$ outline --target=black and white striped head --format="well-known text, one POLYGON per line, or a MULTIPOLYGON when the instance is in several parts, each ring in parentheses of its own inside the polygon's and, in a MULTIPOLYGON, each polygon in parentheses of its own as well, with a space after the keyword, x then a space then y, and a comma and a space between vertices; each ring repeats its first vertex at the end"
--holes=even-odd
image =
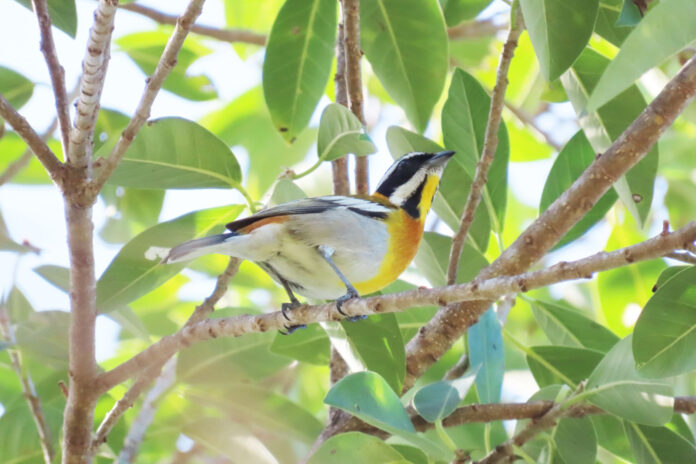
POLYGON ((447 163, 455 153, 454 151, 443 151, 438 153, 411 152, 401 157, 390 167, 379 182, 376 193, 386 197, 391 203, 402 208, 414 218, 424 217, 429 209, 444 169, 447 163))

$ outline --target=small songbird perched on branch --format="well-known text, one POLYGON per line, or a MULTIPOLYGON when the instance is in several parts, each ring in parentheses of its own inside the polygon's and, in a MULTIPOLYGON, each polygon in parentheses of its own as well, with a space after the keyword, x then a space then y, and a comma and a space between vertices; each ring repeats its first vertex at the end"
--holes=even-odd
MULTIPOLYGON (((294 293, 317 299, 337 299, 337 310, 342 313, 341 305, 349 299, 380 290, 397 279, 414 258, 423 234, 425 218, 430 208, 444 168, 453 155, 454 151, 444 151, 436 154, 415 152, 402 156, 386 171, 373 195, 328 196, 309 198, 285 203, 228 224, 226 233, 189 241, 172 248, 163 262, 168 263, 189 260, 209 253, 218 253, 254 261, 285 289, 291 302, 282 305, 283 315, 290 321, 289 310, 300 305, 294 293)), ((300 326, 287 327, 289 332, 300 326)))

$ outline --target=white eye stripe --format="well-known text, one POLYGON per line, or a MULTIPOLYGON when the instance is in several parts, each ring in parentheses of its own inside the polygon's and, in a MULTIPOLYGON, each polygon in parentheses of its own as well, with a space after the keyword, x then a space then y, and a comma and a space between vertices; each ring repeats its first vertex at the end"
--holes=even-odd
POLYGON ((400 185, 389 198, 391 202, 398 206, 403 205, 423 181, 425 179, 426 173, 424 170, 419 171, 404 184, 400 185))

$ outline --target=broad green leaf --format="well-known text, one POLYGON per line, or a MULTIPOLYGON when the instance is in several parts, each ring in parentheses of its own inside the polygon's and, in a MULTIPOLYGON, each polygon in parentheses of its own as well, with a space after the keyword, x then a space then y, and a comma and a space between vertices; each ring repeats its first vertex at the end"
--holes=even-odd
POLYGON ((316 128, 303 131, 292 145, 287 145, 274 126, 266 109, 260 87, 256 87, 243 94, 221 109, 205 116, 200 123, 219 137, 229 146, 241 146, 248 153, 250 165, 246 185, 247 190, 255 197, 261 197, 284 169, 304 159, 309 149, 316 141, 316 128))
POLYGON ((680 266, 671 266, 663 270, 660 274, 652 290, 655 292, 664 285, 667 281, 681 272, 692 267, 693 266, 687 265, 680 266))
MULTIPOLYGON (((595 152, 581 129, 571 138, 558 155, 547 177, 542 194, 539 207, 540 213, 546 210, 557 198, 561 196, 596 158, 595 152)), ((589 212, 569 230, 555 247, 559 247, 569 243, 581 236, 590 228, 602 219, 618 198, 614 190, 609 190, 602 196, 589 212)))
POLYGON ((524 121, 517 118, 517 116, 504 111, 503 116, 508 131, 510 148, 510 161, 515 162, 524 162, 550 158, 550 156, 554 150, 533 127, 525 125, 524 121))
POLYGON ((552 81, 560 76, 570 67, 586 46, 593 31, 599 8, 599 0, 587 0, 580 2, 573 0, 520 0, 523 16, 542 71, 547 80, 552 81))
POLYGON ((105 186, 101 191, 102 196, 108 208, 115 208, 117 213, 109 217, 100 232, 100 237, 107 242, 120 244, 127 241, 145 229, 156 224, 161 211, 164 199, 165 190, 127 188, 110 186, 105 186))
POLYGON ((588 416, 581 418, 562 418, 554 430, 553 435, 553 439, 559 454, 565 464, 595 464, 597 451, 597 439, 593 425, 588 416))
POLYGON ((178 188, 225 188, 238 186, 241 180, 241 173, 239 165, 233 154, 224 142, 198 124, 181 118, 172 117, 153 120, 142 128, 126 152, 122 160, 108 181, 109 184, 139 188, 159 189, 178 188))
POLYGON ((23 253, 34 251, 32 248, 23 244, 20 244, 11 239, 4 220, 0 213, 0 251, 9 251, 23 253))
POLYGON ((340 104, 332 103, 327 106, 321 115, 317 145, 318 157, 322 160, 331 161, 351 153, 357 156, 363 156, 377 152, 376 148, 365 131, 359 119, 346 107, 340 104))
POLYGON ((0 94, 16 109, 21 108, 32 96, 34 88, 34 83, 20 74, 8 68, 0 66, 0 94))
POLYGON ((631 446, 636 464, 679 464, 691 462, 696 462, 696 449, 694 445, 672 430, 666 427, 654 427, 622 421, 631 446))
POLYGON ((633 0, 624 0, 622 8, 619 17, 616 23, 617 26, 624 27, 628 26, 631 27, 635 26, 641 21, 642 17, 640 10, 637 5, 633 0))
POLYGON ((696 15, 696 3, 691 0, 671 0, 661 2, 649 11, 622 44, 618 54, 607 66, 592 92, 587 105, 588 111, 594 111, 635 83, 643 73, 660 64, 668 58, 681 50, 696 39, 696 23, 693 19, 696 15))
POLYGON ((641 377, 636 370, 631 347, 633 337, 629 335, 614 346, 605 356, 589 378, 583 396, 587 396, 589 401, 608 412, 637 423, 656 426, 666 423, 672 417, 673 409, 672 386, 668 383, 641 377))
POLYGON ((361 4, 360 15, 362 48, 375 73, 388 93, 400 107, 404 109, 406 115, 417 131, 422 133, 428 124, 432 111, 442 92, 445 83, 448 66, 448 39, 444 19, 437 0, 375 0, 361 4))
MULTIPOLYGON (((468 190, 461 188, 462 184, 470 186, 472 182, 471 176, 461 167, 454 163, 450 163, 445 170, 436 195, 433 202, 432 208, 447 225, 454 230, 458 229, 461 221, 461 217, 468 195, 468 190)), ((392 157, 396 159, 407 153, 417 151, 436 153, 444 150, 440 145, 421 135, 396 126, 392 126, 387 129, 386 139, 392 157)), ((490 221, 487 210, 480 204, 469 232, 469 233, 479 250, 486 250, 490 234, 490 221)))
POLYGON ((69 292, 70 280, 70 270, 66 267, 55 265, 42 265, 32 269, 38 274, 50 283, 59 289, 65 292, 69 292))
POLYGON ((324 330, 317 324, 311 324, 304 330, 299 330, 293 333, 292 336, 277 334, 270 347, 270 351, 276 354, 289 357, 302 362, 319 365, 328 365, 330 360, 330 341, 324 330))
MULTIPOLYGON (((77 17, 75 0, 47 0, 48 10, 52 25, 61 30, 73 38, 76 38, 77 24, 77 17)), ((31 0, 14 0, 27 8, 33 11, 31 0)))
MULTIPOLYGON (((466 171, 470 180, 474 177, 476 165, 482 154, 486 128, 490 106, 490 98, 479 82, 473 76, 458 68, 452 79, 447 100, 442 111, 442 128, 445 148, 457 151, 451 164, 458 165, 466 171)), ((507 195, 507 168, 509 157, 509 142, 505 124, 501 123, 498 133, 498 143, 495 155, 488 174, 488 179, 479 208, 488 210, 489 216, 494 212, 494 231, 502 231, 507 195)), ((467 194, 471 183, 467 179, 459 178, 458 188, 467 194)), ((478 209, 476 215, 481 214, 478 209)))
MULTIPOLYGON (((553 451, 550 447, 550 443, 549 439, 553 437, 537 436, 530 440, 523 446, 523 450, 530 456, 534 462, 554 462, 549 456, 553 451)), ((528 402, 541 401, 558 401, 562 395, 567 395, 568 387, 557 385, 551 385, 542 388, 529 398, 528 402)), ((518 420, 514 430, 515 434, 519 433, 522 429, 526 427, 530 420, 518 420)))
POLYGON ((441 460, 447 460, 451 458, 451 453, 437 444, 415 433, 413 426, 406 411, 402 405, 398 397, 383 378, 374 372, 365 371, 348 375, 335 384, 324 399, 325 403, 343 410, 374 426, 400 437, 417 446, 430 455, 441 460))
POLYGON ((620 47, 623 42, 631 32, 633 28, 625 26, 618 26, 617 23, 620 16, 620 13, 618 9, 619 2, 615 2, 617 5, 606 5, 606 2, 601 2, 595 26, 595 32, 614 45, 620 47))
MULTIPOLYGON (((423 275, 430 283, 434 287, 446 285, 447 269, 448 265, 452 239, 449 237, 432 232, 425 232, 414 261, 416 266, 423 275)), ((457 274, 457 283, 467 282, 474 278, 482 268, 488 265, 488 263, 484 256, 473 248, 469 243, 465 243, 460 260, 460 264, 457 274)))
POLYGON ((537 384, 542 388, 554 384, 566 384, 571 387, 588 378, 603 357, 601 352, 582 348, 562 346, 536 346, 529 348, 527 355, 527 362, 537 384))
POLYGON ((183 433, 216 455, 229 460, 233 459, 239 462, 246 462, 258 464, 278 464, 278 461, 271 452, 257 437, 237 423, 228 419, 209 417, 187 423, 183 429, 183 433))
POLYGON ((644 307, 636 324, 633 339, 633 351, 638 371, 643 375, 653 378, 669 377, 696 370, 696 297, 696 267, 691 266, 669 279, 660 286, 644 307))
POLYGON ((332 437, 325 441, 317 451, 312 455, 307 464, 323 464, 327 463, 338 464, 353 464, 360 462, 379 464, 404 464, 408 463, 400 453, 379 438, 358 432, 347 432, 332 437))
POLYGON ((224 206, 197 211, 157 225, 141 233, 124 246, 107 268, 97 282, 97 304, 101 311, 107 311, 128 303, 146 294, 164 283, 185 267, 186 263, 160 264, 163 254, 170 248, 184 241, 209 235, 216 230, 221 230, 225 224, 235 219, 244 207, 238 205, 224 206))
MULTIPOLYGON (((204 46, 193 37, 188 37, 177 56, 176 65, 169 73, 163 85, 164 89, 174 93, 188 100, 199 101, 211 100, 218 96, 209 77, 204 75, 198 75, 192 76, 187 74, 188 68, 198 59, 211 53, 213 51, 204 46)), ((162 30, 133 33, 119 38, 114 41, 136 64, 147 76, 152 75, 158 63, 171 34, 171 29, 167 28, 162 30)))
POLYGON ((115 110, 104 108, 100 108, 95 126, 94 137, 94 150, 95 154, 103 145, 108 145, 110 151, 114 146, 120 137, 122 132, 127 126, 131 118, 127 115, 121 112, 115 110))
MULTIPOLYGON (((587 101, 596 86, 600 75, 604 72, 609 60, 593 50, 586 48, 570 69, 562 76, 561 80, 579 119, 579 123, 593 148, 600 154, 606 151, 611 145, 647 106, 638 86, 633 85, 593 112, 587 111, 587 101)), ((656 144, 648 154, 615 183, 614 187, 623 203, 640 225, 644 223, 650 211, 653 195, 653 189, 657 168, 659 152, 656 144)))
POLYGON ((475 381, 478 369, 474 369, 463 377, 449 381, 440 381, 427 385, 420 389, 413 397, 413 406, 416 410, 423 418, 432 423, 444 419, 450 415, 464 398, 475 381))
POLYGON ((439 0, 447 25, 451 27, 456 25, 465 20, 469 20, 473 19, 490 4, 493 0, 439 0))
POLYGON ((375 372, 383 378, 397 394, 401 393, 406 369, 404 344, 395 314, 375 314, 366 319, 358 322, 342 321, 341 324, 347 336, 368 370, 375 372))
POLYGON ((578 311, 559 304, 540 300, 534 300, 530 302, 535 319, 540 327, 551 342, 556 345, 563 345, 573 347, 583 347, 605 353, 620 339, 608 329, 583 315, 578 311))
POLYGON ((275 127, 287 141, 293 142, 299 133, 306 127, 327 83, 332 62, 337 21, 336 2, 332 0, 287 0, 276 17, 268 40, 263 68, 263 88, 267 106, 275 127))
POLYGON ((503 378, 505 370, 505 356, 500 323, 495 312, 491 306, 479 319, 478 322, 469 328, 467 338, 469 350, 469 355, 471 366, 479 368, 476 378, 477 392, 482 403, 496 403, 500 401, 503 378))
POLYGON ((31 314, 34 313, 34 309, 29 301, 17 286, 13 286, 6 298, 3 297, 2 302, 6 307, 9 313, 9 317, 13 324, 17 324, 28 320, 31 314))
POLYGON ((283 178, 278 180, 271 196, 270 205, 278 205, 292 201, 305 198, 307 197, 303 190, 292 181, 286 178, 283 178))
POLYGON ((605 414, 603 415, 595 415, 590 417, 594 427, 598 441, 599 446, 629 462, 634 460, 633 454, 627 437, 623 427, 623 420, 613 415, 605 414))
MULTIPOLYGON (((12 163, 16 162, 28 152, 28 148, 25 142, 14 132, 8 131, 0 138, 0 153, 3 153, 0 157, 0 172, 4 173, 12 163)), ((31 185, 38 184, 49 184, 52 182, 45 169, 36 156, 31 155, 28 159, 26 166, 22 169, 12 178, 11 183, 16 184, 27 184, 31 185)), ((0 119, 0 124, 5 122, 0 119)))
POLYGON ((68 335, 70 323, 70 315, 67 311, 48 311, 32 312, 25 321, 18 324, 16 328, 16 345, 22 352, 31 356, 45 364, 58 369, 66 369, 68 365, 68 335))
MULTIPOLYGON (((243 337, 224 337, 195 344, 180 353, 177 365, 177 378, 181 381, 191 384, 201 385, 212 384, 224 384, 232 378, 250 380, 258 380, 266 377, 287 366, 290 362, 289 358, 271 353, 270 347, 276 333, 267 332, 247 334, 243 337)), ((216 318, 233 316, 251 312, 247 309, 228 309, 216 310, 212 317, 216 318)))

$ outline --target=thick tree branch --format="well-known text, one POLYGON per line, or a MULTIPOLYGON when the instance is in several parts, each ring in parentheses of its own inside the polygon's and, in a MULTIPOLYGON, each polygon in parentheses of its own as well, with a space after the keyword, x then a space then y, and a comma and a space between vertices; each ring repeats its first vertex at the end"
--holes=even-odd
MULTIPOLYGON (((568 280, 591 277, 593 273, 627 265, 634 262, 657 258, 678 249, 683 249, 696 239, 696 220, 674 232, 667 232, 638 244, 610 252, 601 252, 580 260, 569 262, 561 262, 546 269, 513 276, 505 276, 484 280, 480 279, 469 283, 431 289, 423 288, 387 295, 349 300, 341 307, 346 316, 368 315, 402 311, 410 307, 437 304, 442 306, 460 301, 492 300, 509 293, 518 293, 568 280)), ((259 315, 246 315, 205 321, 183 329, 175 334, 165 337, 134 357, 113 369, 99 376, 97 389, 105 391, 150 367, 153 363, 168 359, 175 352, 194 343, 223 336, 239 336, 249 333, 283 329, 287 322, 281 311, 259 315)), ((293 310, 293 324, 307 324, 319 322, 342 320, 344 316, 336 310, 334 302, 318 305, 305 305, 293 310)))
POLYGON ((485 132, 484 144, 482 154, 476 166, 476 170, 469 194, 462 215, 459 229, 453 238, 447 274, 447 284, 450 285, 456 282, 458 267, 465 239, 474 218, 475 212, 479 204, 488 179, 488 172, 493 161, 498 144, 498 135, 505 98, 505 94, 508 83, 507 75, 513 55, 524 26, 519 4, 515 4, 511 16, 511 27, 506 41, 503 47, 497 72, 496 83, 492 93, 489 114, 485 132))
MULTIPOLYGON (((150 367, 142 372, 135 382, 122 398, 116 402, 97 429, 96 436, 92 442, 90 449, 92 455, 96 452, 99 446, 106 441, 108 434, 121 417, 134 403, 151 383, 161 375, 165 377, 166 371, 162 372, 163 366, 169 359, 168 357, 162 360, 154 361, 150 367)), ((216 304, 224 295, 232 278, 236 275, 241 261, 236 258, 230 258, 226 269, 218 276, 214 290, 194 311, 183 328, 189 327, 207 318, 213 311, 216 304)))
POLYGON ((80 94, 76 106, 76 113, 72 129, 70 133, 70 145, 67 154, 67 160, 73 167, 88 170, 91 161, 92 137, 98 113, 100 100, 110 56, 109 52, 116 8, 118 0, 100 0, 94 15, 94 20, 91 28, 82 65, 83 71, 80 81, 80 94))
MULTIPOLYGON (((239 29, 222 29, 203 25, 193 24, 190 29, 190 32, 214 38, 223 41, 233 43, 245 43, 264 46, 267 39, 265 35, 251 31, 239 29)), ((161 24, 177 25, 178 16, 166 14, 151 8, 134 3, 119 4, 119 8, 140 14, 149 18, 161 24)))
POLYGON ((119 163, 128 148, 142 126, 149 118, 152 105, 168 74, 177 63, 177 56, 192 25, 201 13, 204 0, 191 0, 183 14, 178 19, 174 31, 170 37, 154 72, 147 80, 147 85, 133 117, 112 150, 108 158, 98 160, 94 167, 98 169, 92 187, 92 194, 96 195, 119 163))
POLYGON ((0 93, 0 116, 5 119, 19 136, 26 142, 29 147, 36 155, 49 174, 51 178, 57 185, 62 186, 63 182, 63 165, 58 159, 45 142, 35 131, 25 118, 18 113, 0 93))
MULTIPOLYGON (((479 273, 478 279, 486 279, 499 275, 509 275, 522 272, 538 260, 562 238, 568 230, 582 218, 617 180, 643 158, 661 135, 696 95, 696 58, 692 58, 638 117, 611 146, 608 151, 592 163, 584 173, 493 263, 479 273)), ((480 316, 491 304, 491 300, 483 299, 440 310, 416 335, 407 345, 407 374, 404 384, 408 390, 420 375, 443 355, 468 327, 474 324, 480 316)))
MULTIPOLYGON (((354 115, 365 125, 363 106, 363 101, 361 71, 361 64, 362 54, 360 36, 360 0, 342 0, 343 19, 345 31, 346 82, 350 107, 354 115)), ((357 194, 369 194, 369 185, 368 158, 356 156, 355 179, 357 194)))
MULTIPOLYGON (((51 464, 55 453, 51 442, 50 433, 43 410, 40 399, 36 391, 30 374, 22 364, 22 358, 20 352, 11 348, 7 350, 11 366, 20 381, 22 392, 28 404, 33 419, 37 429, 44 460, 45 464, 51 464)), ((14 333, 7 308, 3 306, 0 309, 0 335, 11 344, 16 344, 14 333)))
POLYGON ((56 50, 51 28, 51 21, 48 11, 46 0, 31 0, 36 13, 40 29, 41 39, 41 50, 46 61, 51 79, 60 129, 63 149, 63 153, 68 153, 69 145, 69 137, 70 123, 64 70, 59 61, 56 50))

